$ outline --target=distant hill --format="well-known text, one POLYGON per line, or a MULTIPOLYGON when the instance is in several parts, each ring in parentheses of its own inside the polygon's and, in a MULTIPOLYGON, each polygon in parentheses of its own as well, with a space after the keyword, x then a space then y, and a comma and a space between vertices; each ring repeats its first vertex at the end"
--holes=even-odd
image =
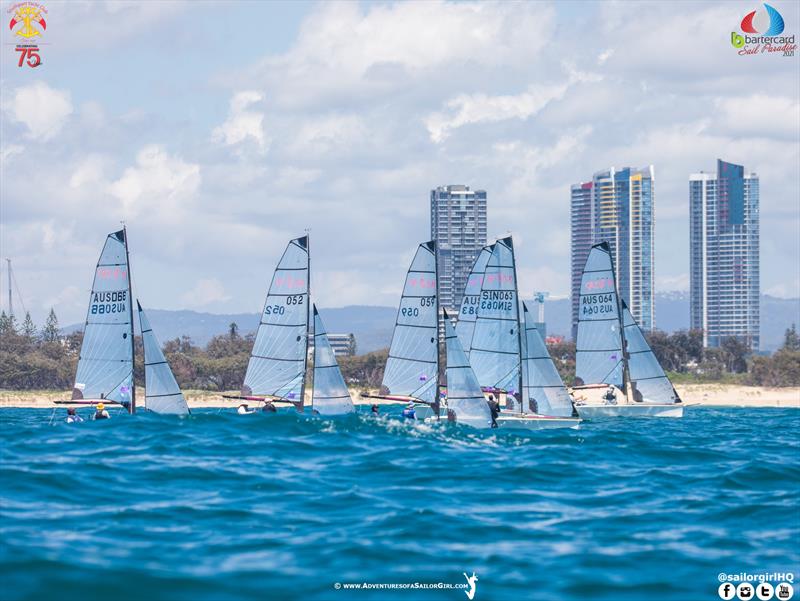
MULTIPOLYGON (((227 332, 230 323, 236 322, 241 334, 255 331, 259 322, 259 314, 214 314, 183 310, 176 311, 151 309, 147 312, 153 327, 162 343, 186 334, 198 345, 203 346, 215 335, 227 332)), ((319 309, 329 333, 351 333, 355 335, 359 354, 389 347, 396 316, 396 308, 377 306, 349 306, 341 308, 319 309)), ((762 350, 774 351, 782 344, 785 330, 793 323, 800 325, 800 299, 782 299, 762 294, 761 301, 761 318, 762 350)), ((656 326, 667 333, 689 328, 689 305, 688 292, 668 292, 656 294, 656 326)), ((569 337, 571 329, 570 299, 547 300, 545 307, 545 316, 548 334, 569 337)), ((64 327, 63 332, 67 333, 83 328, 83 323, 64 327)), ((533 311, 537 305, 529 301, 529 306, 533 311)))

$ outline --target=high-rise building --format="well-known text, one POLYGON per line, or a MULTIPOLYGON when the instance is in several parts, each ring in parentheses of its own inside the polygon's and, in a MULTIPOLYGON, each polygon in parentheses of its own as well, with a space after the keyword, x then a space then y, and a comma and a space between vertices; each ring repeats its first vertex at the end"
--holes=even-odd
POLYGON ((431 221, 431 236, 437 243, 439 281, 438 285, 439 301, 442 308, 455 311, 459 309, 465 286, 474 262, 487 240, 487 196, 484 190, 470 190, 470 186, 460 185, 440 186, 430 192, 431 221))
POLYGON ((639 325, 645 330, 652 330, 655 325, 655 315, 653 281, 654 274, 654 169, 651 165, 641 169, 623 168, 618 170, 613 168, 595 173, 591 181, 573 185, 571 189, 571 254, 572 334, 575 339, 577 332, 578 307, 581 276, 591 245, 606 241, 610 246, 614 258, 618 292, 627 304, 639 325))
POLYGON ((718 160, 716 174, 700 173, 690 175, 689 182, 690 205, 690 321, 692 329, 703 329, 705 346, 718 347, 725 338, 734 337, 747 344, 751 350, 758 350, 760 323, 759 297, 760 293, 759 256, 759 179, 755 173, 745 173, 744 167, 718 160))

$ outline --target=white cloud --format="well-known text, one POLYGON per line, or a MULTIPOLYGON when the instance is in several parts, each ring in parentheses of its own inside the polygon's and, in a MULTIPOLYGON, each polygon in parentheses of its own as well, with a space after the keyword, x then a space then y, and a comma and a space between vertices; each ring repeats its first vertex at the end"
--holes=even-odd
POLYGON ((717 127, 726 134, 740 136, 785 138, 796 142, 800 136, 800 102, 797 97, 793 98, 787 96, 757 94, 748 96, 718 98, 715 102, 716 109, 715 113, 717 127))
POLYGON ((20 145, 16 144, 9 144, 7 145, 0 146, 0 164, 4 167, 7 162, 14 156, 20 154, 24 151, 24 147, 20 145))
POLYGON ((158 145, 150 145, 143 148, 136 157, 136 165, 125 169, 121 177, 109 185, 109 192, 121 201, 124 214, 128 216, 134 216, 146 210, 156 211, 159 216, 168 220, 173 219, 181 214, 198 190, 201 180, 200 165, 186 162, 179 157, 169 155, 164 148, 158 145))
POLYGON ((659 292, 678 291, 689 291, 690 279, 688 272, 683 274, 673 275, 656 275, 655 289, 659 292))
POLYGON ((230 295, 226 294, 223 284, 216 278, 199 279, 193 288, 182 295, 182 301, 189 307, 197 308, 204 307, 213 303, 223 302, 231 299, 230 295))
POLYGON ((69 92, 55 89, 42 82, 37 82, 32 84, 16 88, 11 94, 11 98, 3 104, 3 111, 10 116, 12 121, 24 124, 27 129, 27 137, 39 141, 46 141, 55 136, 62 128, 66 120, 72 113, 73 109, 69 92))
POLYGON ((236 146, 249 140, 255 143, 258 150, 261 154, 266 152, 269 142, 265 134, 263 126, 264 114, 251 108, 255 104, 262 102, 264 97, 259 93, 254 91, 243 91, 234 95, 230 103, 229 116, 223 124, 215 128, 212 133, 212 139, 227 146, 236 146))
POLYGON ((431 114, 425 121, 431 140, 437 143, 442 142, 448 135, 450 131, 468 124, 503 121, 509 119, 527 119, 541 111, 548 103, 563 98, 569 87, 582 82, 598 81, 602 78, 598 75, 571 70, 566 80, 560 83, 547 85, 532 83, 525 92, 515 95, 488 95, 484 93, 457 96, 446 103, 447 110, 431 114))

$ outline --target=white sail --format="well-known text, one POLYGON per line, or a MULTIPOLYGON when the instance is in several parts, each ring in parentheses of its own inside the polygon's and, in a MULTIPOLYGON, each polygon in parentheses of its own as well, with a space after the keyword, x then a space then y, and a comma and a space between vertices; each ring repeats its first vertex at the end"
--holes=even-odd
POLYGON ((447 383, 447 412, 453 412, 457 423, 462 423, 481 428, 491 427, 492 420, 489 408, 477 378, 468 360, 458 337, 445 314, 445 336, 447 363, 446 371, 447 383))
POLYGON ((622 307, 625 339, 626 343, 633 401, 660 403, 669 403, 680 402, 680 398, 659 363, 625 303, 622 301, 622 307))
POLYGON ((484 246, 476 258, 466 284, 455 330, 467 355, 471 344, 480 300, 480 296, 486 267, 491 256, 494 245, 484 246))
POLYGON ((587 258, 581 281, 576 348, 576 385, 606 383, 623 389, 624 369, 621 332, 617 294, 612 261, 608 244, 604 242, 593 246, 587 258))
POLYGON ((435 242, 431 241, 419 246, 407 274, 383 378, 382 390, 388 394, 412 397, 430 403, 435 402, 438 373, 438 314, 435 242))
POLYGON ((124 229, 108 235, 97 265, 89 301, 87 316, 72 396, 72 400, 89 399, 104 399, 120 403, 128 407, 132 413, 135 409, 135 392, 133 388, 133 332, 131 294, 126 234, 124 229))
POLYGON ((316 306, 314 306, 314 357, 312 403, 313 411, 322 415, 340 415, 354 412, 354 406, 334 353, 327 336, 325 328, 316 306))
POLYGON ((309 275, 310 269, 308 243, 308 235, 290 241, 275 270, 270 286, 242 388, 242 395, 258 394, 301 401, 306 369, 306 358, 308 343, 309 299, 309 275))
POLYGON ((496 242, 485 271, 476 321, 469 354, 469 360, 481 386, 509 391, 518 391, 520 375, 520 322, 515 264, 512 239, 508 237, 496 242))
POLYGON ((522 412, 542 415, 562 417, 570 417, 574 413, 571 399, 543 340, 532 315, 523 303, 525 335, 523 339, 523 392, 522 397, 523 403, 522 412))
POLYGON ((168 364, 146 315, 139 302, 137 301, 138 312, 142 336, 144 356, 145 378, 145 405, 147 410, 157 413, 185 415, 189 413, 188 405, 168 364))

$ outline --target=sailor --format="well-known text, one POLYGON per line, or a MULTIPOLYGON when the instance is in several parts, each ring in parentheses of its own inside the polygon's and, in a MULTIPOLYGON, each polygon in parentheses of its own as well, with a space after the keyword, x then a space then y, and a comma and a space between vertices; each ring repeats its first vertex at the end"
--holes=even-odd
POLYGON ((378 417, 379 413, 379 408, 377 404, 372 404, 371 407, 371 415, 375 417, 378 417))
POLYGON ((497 428, 498 426, 496 419, 500 414, 500 405, 498 401, 494 397, 491 393, 489 396, 488 404, 490 409, 491 417, 491 428, 497 428))
POLYGON ((66 423, 78 423, 84 421, 76 412, 75 408, 68 408, 67 411, 66 423))
POLYGON ((255 410, 251 410, 246 403, 243 403, 239 405, 237 409, 237 413, 241 415, 255 413, 255 410))
POLYGON ((530 398, 529 401, 529 409, 532 413, 537 414, 538 414, 538 403, 535 398, 530 398))
POLYGON ((274 404, 270 401, 266 401, 264 405, 261 410, 264 413, 277 413, 277 410, 274 404))
POLYGON ((414 404, 413 402, 409 402, 406 407, 402 412, 402 418, 410 420, 416 420, 416 416, 414 404))
POLYGON ((603 397, 604 401, 608 404, 616 404, 616 395, 613 386, 609 386, 603 397))
POLYGON ((106 409, 104 403, 101 402, 96 404, 96 411, 93 418, 94 420, 105 419, 109 419, 110 415, 106 409))

